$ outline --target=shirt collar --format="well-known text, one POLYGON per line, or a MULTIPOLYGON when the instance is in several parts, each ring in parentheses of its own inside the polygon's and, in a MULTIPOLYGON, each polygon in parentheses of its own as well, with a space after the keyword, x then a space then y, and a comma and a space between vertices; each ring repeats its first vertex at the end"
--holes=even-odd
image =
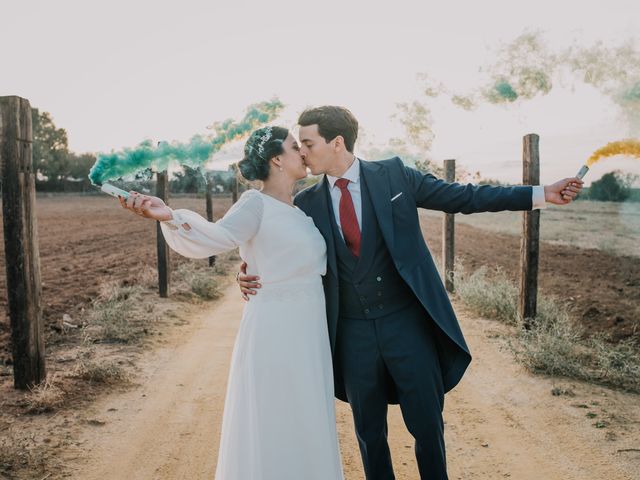
POLYGON ((348 180, 353 183, 358 183, 360 174, 359 162, 358 158, 354 156, 354 160, 350 166, 341 177, 337 177, 329 175, 326 176, 329 182, 330 187, 333 188, 337 179, 344 178, 348 180))

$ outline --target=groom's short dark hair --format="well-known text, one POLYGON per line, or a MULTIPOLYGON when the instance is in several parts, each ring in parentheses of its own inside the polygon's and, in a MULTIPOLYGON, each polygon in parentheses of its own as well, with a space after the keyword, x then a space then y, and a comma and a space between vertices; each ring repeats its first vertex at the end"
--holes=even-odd
POLYGON ((346 149, 353 154, 354 145, 358 134, 358 122, 354 115, 346 108, 338 106, 322 106, 304 110, 298 120, 298 124, 302 126, 318 125, 318 132, 328 143, 339 135, 343 137, 346 149))

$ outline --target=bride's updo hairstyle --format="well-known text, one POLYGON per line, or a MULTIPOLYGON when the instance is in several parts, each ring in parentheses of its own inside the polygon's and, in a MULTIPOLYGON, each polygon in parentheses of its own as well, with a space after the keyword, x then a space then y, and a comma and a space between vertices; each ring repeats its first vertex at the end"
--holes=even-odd
POLYGON ((266 126, 253 132, 247 141, 244 148, 244 158, 238 163, 238 167, 243 177, 248 181, 259 180, 264 180, 268 177, 270 170, 270 159, 285 152, 284 151, 283 144, 289 133, 288 129, 281 127, 266 126))

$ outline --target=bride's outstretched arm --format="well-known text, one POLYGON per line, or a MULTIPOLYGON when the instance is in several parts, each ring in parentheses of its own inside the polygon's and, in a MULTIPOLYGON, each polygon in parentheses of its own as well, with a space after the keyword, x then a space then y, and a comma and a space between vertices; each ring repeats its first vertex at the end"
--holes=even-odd
MULTIPOLYGON (((178 209, 174 210, 166 206, 158 207, 159 215, 144 214, 145 203, 144 200, 135 212, 141 215, 159 220, 164 238, 171 249, 186 257, 193 258, 204 258, 232 250, 252 238, 258 231, 262 217, 262 199, 257 191, 249 190, 243 194, 221 219, 216 222, 210 222, 197 213, 187 209, 178 209)), ((153 209, 153 205, 148 205, 147 210, 153 209)), ((153 199, 156 197, 147 197, 153 199)))

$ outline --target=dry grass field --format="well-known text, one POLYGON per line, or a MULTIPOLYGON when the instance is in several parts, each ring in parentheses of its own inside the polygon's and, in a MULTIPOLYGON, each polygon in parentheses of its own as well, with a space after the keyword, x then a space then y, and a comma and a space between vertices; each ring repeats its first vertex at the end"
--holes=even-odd
MULTIPOLYGON (((37 216, 43 288, 43 311, 49 343, 57 341, 64 318, 70 318, 72 323, 82 315, 82 311, 98 297, 102 285, 115 282, 120 286, 134 286, 139 284, 144 270, 156 267, 156 227, 155 222, 141 218, 121 208, 116 199, 103 195, 95 196, 37 195, 37 216)), ((4 242, 0 242, 0 364, 8 359, 8 319, 6 315, 6 287, 4 242)), ((189 208, 205 216, 205 199, 187 198, 173 198, 170 203, 174 208, 189 208)), ((214 200, 214 218, 220 218, 232 203, 230 197, 214 200)), ((184 262, 184 258, 175 254, 170 257, 174 268, 184 262)))
MULTIPOLYGON (((640 204, 581 201, 565 207, 552 206, 542 211, 539 277, 539 287, 542 294, 554 297, 569 308, 573 319, 586 329, 587 333, 605 333, 614 341, 632 339, 640 343, 640 204)), ((522 212, 500 212, 456 216, 456 259, 470 272, 484 265, 491 270, 498 269, 514 282, 518 279, 520 241, 522 228, 522 212)), ((434 256, 440 257, 442 212, 422 211, 421 216, 425 238, 434 256)))
MULTIPOLYGON (((640 203, 636 202, 617 203, 613 202, 578 201, 566 206, 552 205, 541 211, 541 240, 550 244, 587 249, 596 249, 614 255, 640 257, 640 203)), ((456 222, 493 232, 520 235, 522 229, 520 212, 487 213, 456 216, 456 222)), ((437 216, 440 212, 429 212, 431 216, 437 216)))

